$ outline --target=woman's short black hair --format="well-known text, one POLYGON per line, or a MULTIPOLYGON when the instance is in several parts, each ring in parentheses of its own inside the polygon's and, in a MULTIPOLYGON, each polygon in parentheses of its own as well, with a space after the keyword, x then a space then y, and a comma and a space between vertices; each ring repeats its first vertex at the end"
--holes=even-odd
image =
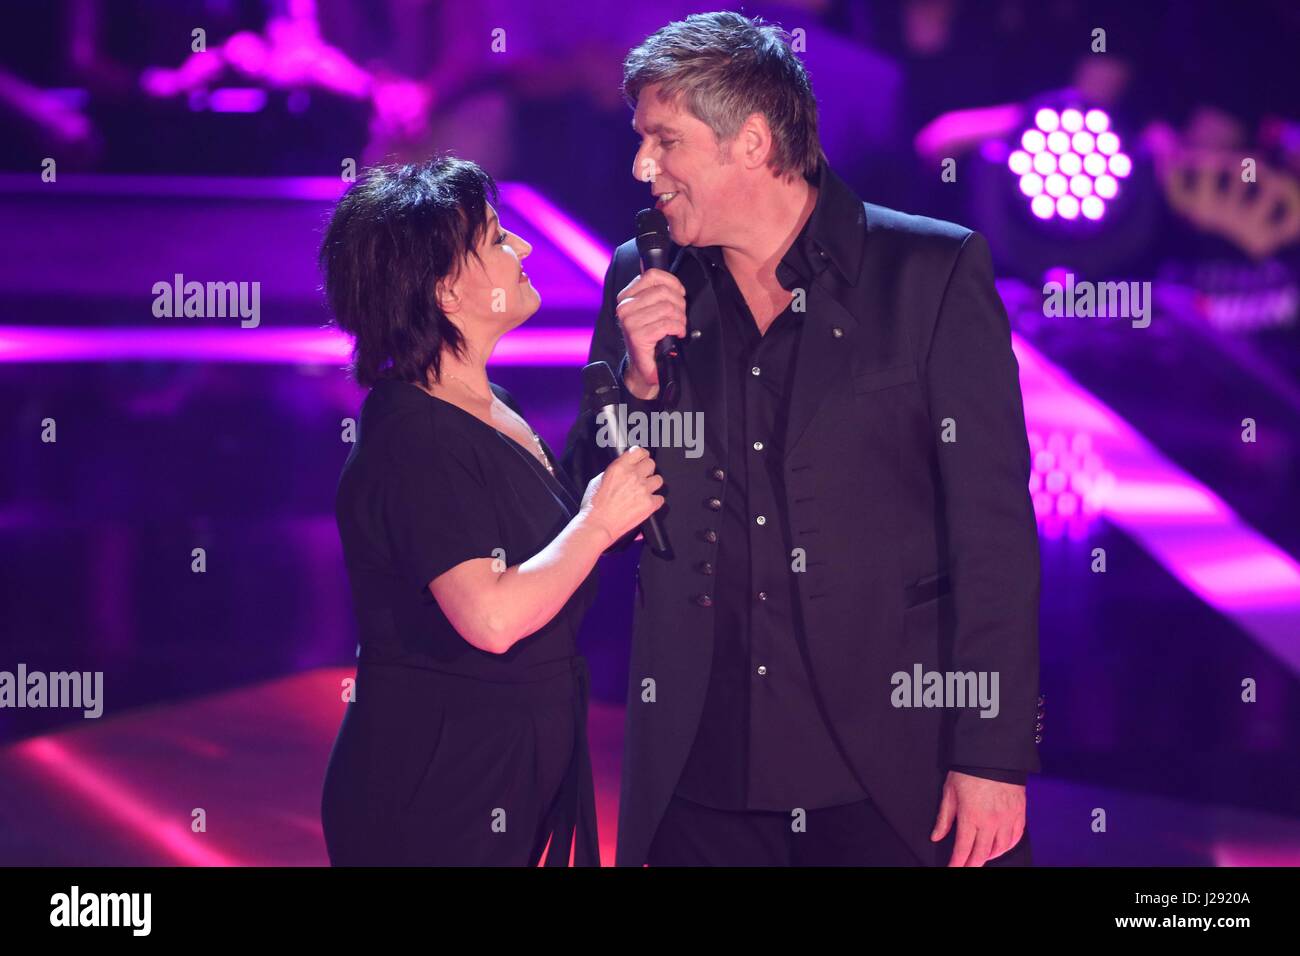
POLYGON ((476 258, 487 220, 485 205, 489 196, 497 202, 497 187, 491 176, 471 161, 445 156, 421 163, 370 167, 339 201, 328 224, 320 252, 326 297, 337 326, 354 338, 352 373, 358 383, 368 388, 385 377, 424 384, 430 369, 439 377, 443 345, 463 356, 464 337, 438 306, 435 287, 442 278, 453 279, 470 254, 476 258))

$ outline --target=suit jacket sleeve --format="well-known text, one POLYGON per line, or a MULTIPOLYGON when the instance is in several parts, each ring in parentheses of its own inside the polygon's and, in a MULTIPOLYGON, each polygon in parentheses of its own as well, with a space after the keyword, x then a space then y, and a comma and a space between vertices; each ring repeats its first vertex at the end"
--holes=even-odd
POLYGON ((1026 771, 960 766, 950 766, 950 770, 1000 782, 1021 785, 1026 785, 1027 775, 1026 771))
MULTIPOLYGON (((627 365, 626 345, 614 310, 618 293, 639 271, 634 248, 624 246, 615 251, 605 276, 601 308, 597 317, 587 362, 605 361, 614 373, 630 413, 634 411, 650 412, 658 406, 656 401, 642 401, 631 394, 622 384, 627 365)), ((581 409, 567 436, 565 449, 560 464, 578 488, 584 490, 594 476, 604 471, 612 459, 612 448, 598 446, 596 439, 598 429, 594 415, 584 414, 581 409)), ((609 547, 608 551, 623 551, 635 540, 640 528, 635 528, 609 547)))
POLYGON ((1040 573, 1036 522, 1028 487, 1030 462, 1017 362, 1012 350, 1008 317, 994 285, 988 242, 978 233, 970 233, 963 242, 948 281, 928 351, 925 373, 941 480, 955 618, 952 670, 997 673, 999 710, 996 717, 981 717, 981 707, 959 709, 954 721, 949 765, 1023 771, 1041 769, 1034 739, 1038 693, 1038 624, 1040 573), (947 428, 955 429, 954 441, 944 441, 947 428))

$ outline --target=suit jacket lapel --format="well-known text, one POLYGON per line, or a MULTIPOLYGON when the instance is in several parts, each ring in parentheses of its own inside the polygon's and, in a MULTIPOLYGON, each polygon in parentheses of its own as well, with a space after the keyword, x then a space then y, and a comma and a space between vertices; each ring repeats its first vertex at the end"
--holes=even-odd
POLYGON ((672 269, 687 291, 687 337, 682 341, 683 374, 696 401, 681 405, 704 413, 705 442, 712 450, 717 461, 726 461, 727 440, 723 354, 719 306, 706 265, 695 255, 686 254, 683 246, 672 269))
POLYGON ((787 457, 794 448, 830 389, 848 382, 851 359, 850 341, 857 324, 850 303, 851 287, 842 282, 833 268, 823 268, 809 288, 795 362, 784 444, 787 457))
MULTIPOLYGON (((825 206, 813 237, 824 252, 815 268, 819 269, 808 291, 786 425, 785 446, 787 455, 795 447, 830 389, 850 381, 852 336, 859 323, 854 314, 865 308, 857 291, 863 269, 867 223, 864 204, 824 162, 818 178, 825 206)), ((688 335, 682 346, 683 357, 689 356, 684 374, 697 399, 690 407, 703 411, 706 440, 719 461, 727 460, 727 415, 724 407, 722 325, 708 264, 679 245, 671 269, 686 288, 688 335)))

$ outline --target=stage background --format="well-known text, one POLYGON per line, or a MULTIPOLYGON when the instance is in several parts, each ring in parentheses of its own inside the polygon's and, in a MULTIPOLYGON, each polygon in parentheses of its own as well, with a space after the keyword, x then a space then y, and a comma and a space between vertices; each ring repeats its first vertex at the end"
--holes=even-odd
MULTIPOLYGON (((573 416, 605 266, 650 192, 631 175, 636 139, 618 89, 623 54, 661 24, 708 6, 652 2, 169 2, 80 0, 0 7, 0 438, 0 670, 103 671, 104 715, 93 721, 72 710, 0 709, 0 863, 323 863, 318 794, 357 637, 332 510, 345 426, 365 396, 343 373, 347 348, 329 328, 315 262, 322 226, 352 167, 449 151, 479 162, 503 184, 501 219, 536 247, 527 266, 544 306, 501 345, 491 370, 558 454, 573 416), (180 274, 187 279, 261 282, 261 321, 154 317, 152 285, 180 274), (207 808, 211 830, 191 833, 191 808, 207 808), (206 571, 193 573, 193 548, 205 550, 206 571)), ((824 144, 833 167, 868 201, 962 223, 988 236, 1015 334, 1034 459, 1042 554, 1043 774, 1030 782, 1031 831, 1040 864, 1300 863, 1300 523, 1296 523, 1300 194, 1300 10, 1293 3, 823 2, 740 7, 790 29, 818 92, 824 144), (1049 219, 1031 211, 1032 184, 1013 171, 1027 129, 1050 130, 1077 106, 1105 162, 1083 196, 1110 191, 1099 219, 1048 199, 1049 219), (1068 273, 1095 282, 1151 283, 1149 325, 1118 317, 1049 315, 1043 285, 1068 273), (1105 834, 1091 827, 1097 807, 1108 811, 1105 834)), ((635 551, 606 559, 581 646, 591 665, 604 856, 611 862, 635 551)))

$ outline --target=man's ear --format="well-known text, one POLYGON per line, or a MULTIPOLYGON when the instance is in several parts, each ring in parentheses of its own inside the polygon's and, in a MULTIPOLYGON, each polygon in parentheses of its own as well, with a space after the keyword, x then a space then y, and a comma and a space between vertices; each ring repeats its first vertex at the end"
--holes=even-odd
POLYGON ((754 112, 749 115, 743 123, 738 133, 740 139, 743 160, 751 169, 766 165, 771 151, 772 141, 770 128, 765 115, 759 112, 754 112))

